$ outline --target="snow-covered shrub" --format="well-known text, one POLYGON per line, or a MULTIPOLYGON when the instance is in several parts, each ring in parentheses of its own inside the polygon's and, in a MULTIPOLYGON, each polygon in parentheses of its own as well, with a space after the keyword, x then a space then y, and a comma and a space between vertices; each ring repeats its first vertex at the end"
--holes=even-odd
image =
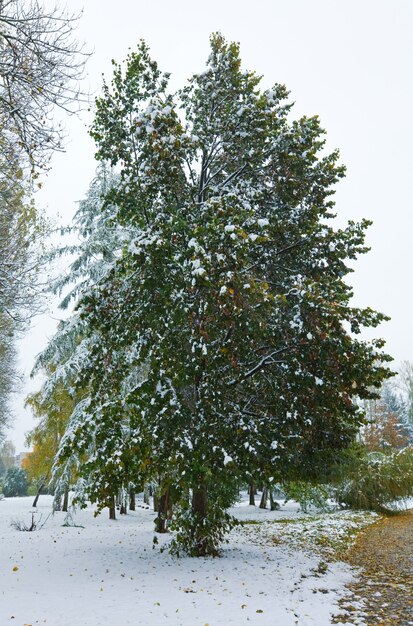
POLYGON ((321 511, 329 511, 330 507, 328 500, 330 496, 329 490, 326 486, 319 484, 319 485, 301 481, 291 482, 284 485, 284 489, 286 501, 290 500, 294 500, 298 502, 302 511, 307 513, 311 507, 321 511))
POLYGON ((26 472, 19 468, 15 467, 7 470, 3 485, 4 495, 7 497, 23 496, 27 495, 27 489, 28 485, 27 476, 26 472))
POLYGON ((390 452, 368 452, 362 448, 355 448, 350 452, 338 471, 338 480, 336 486, 336 497, 339 502, 351 508, 358 509, 391 512, 393 501, 402 501, 413 496, 413 447, 407 447, 401 450, 394 450, 390 452))

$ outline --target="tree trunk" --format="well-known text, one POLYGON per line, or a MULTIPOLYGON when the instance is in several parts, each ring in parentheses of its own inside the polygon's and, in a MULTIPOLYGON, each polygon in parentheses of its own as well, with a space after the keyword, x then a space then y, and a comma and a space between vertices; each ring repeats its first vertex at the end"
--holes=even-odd
POLYGON ((39 497, 41 495, 41 491, 43 488, 45 483, 43 480, 39 486, 34 500, 32 506, 32 508, 36 508, 39 497))
POLYGON ((270 505, 271 511, 279 510, 280 509, 280 505, 273 499, 273 495, 272 490, 269 490, 270 501, 270 505))
POLYGON ((264 509, 268 508, 267 507, 268 491, 267 487, 264 487, 262 493, 262 495, 260 503, 259 508, 264 509))
POLYGON ((168 485, 159 498, 158 515, 155 521, 155 528, 156 532, 161 533, 167 533, 167 526, 168 514, 170 506, 170 490, 168 485))
POLYGON ((116 515, 115 498, 113 495, 110 500, 109 509, 109 519, 114 520, 116 520, 116 515))
POLYGON ((206 486, 203 484, 196 486, 193 491, 192 502, 192 507, 193 513, 201 519, 205 519, 207 515, 207 493, 206 486))
POLYGON ((120 509, 120 514, 122 515, 126 515, 127 513, 127 506, 126 501, 123 497, 121 500, 120 509))
POLYGON ((144 504, 149 505, 150 503, 150 499, 149 501, 150 495, 149 485, 145 485, 144 488, 144 494, 143 498, 144 504))
POLYGON ((62 509, 62 501, 61 494, 57 495, 59 496, 55 496, 53 505, 53 509, 56 513, 56 511, 61 511, 62 509))
POLYGON ((255 493, 254 484, 251 482, 249 486, 249 505, 251 506, 255 506, 255 493))
POLYGON ((135 491, 134 489, 130 489, 129 496, 129 507, 130 511, 135 511, 136 509, 136 496, 135 491))
POLYGON ((64 493, 63 504, 62 511, 64 512, 68 512, 69 496, 69 489, 70 488, 66 487, 64 493))
POLYGON ((207 489, 205 483, 200 483, 193 488, 192 503, 193 525, 191 532, 191 538, 193 542, 195 555, 198 556, 205 556, 212 553, 212 549, 209 545, 209 538, 205 535, 204 522, 207 517, 208 509, 208 502, 207 489))

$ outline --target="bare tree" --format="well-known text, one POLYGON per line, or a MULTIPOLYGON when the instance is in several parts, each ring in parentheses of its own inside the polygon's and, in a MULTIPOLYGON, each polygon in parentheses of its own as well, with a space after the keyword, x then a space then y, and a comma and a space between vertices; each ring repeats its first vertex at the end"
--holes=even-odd
POLYGON ((83 76, 84 66, 88 56, 73 35, 80 17, 56 6, 49 11, 37 0, 0 0, 0 121, 5 136, 9 139, 14 154, 17 146, 28 158, 32 171, 46 167, 52 151, 62 150, 63 128, 55 119, 56 108, 71 114, 77 112, 87 97, 79 91, 79 81, 83 76))

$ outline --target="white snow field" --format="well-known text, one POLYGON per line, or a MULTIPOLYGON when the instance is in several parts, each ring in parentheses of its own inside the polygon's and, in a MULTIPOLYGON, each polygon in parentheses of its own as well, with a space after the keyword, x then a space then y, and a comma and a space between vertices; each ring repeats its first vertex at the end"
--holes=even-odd
MULTIPOLYGON (((110 522, 106 511, 95 519, 92 508, 77 512, 72 522, 85 527, 63 527, 65 513, 58 513, 49 517, 42 528, 34 532, 20 532, 9 525, 14 520, 30 522, 32 498, 6 498, 0 502, 0 625, 29 626, 44 624, 48 626, 198 625, 218 626, 230 624, 322 626, 331 624, 332 615, 339 614, 338 599, 346 595, 345 586, 353 577, 352 569, 343 563, 328 563, 328 570, 316 554, 302 547, 299 540, 305 525, 299 518, 296 505, 285 505, 281 511, 270 512, 243 505, 233 509, 241 520, 261 519, 262 524, 249 523, 233 530, 220 558, 173 558, 166 551, 161 554, 158 547, 170 538, 159 535, 159 545, 153 550, 153 511, 142 508, 141 501, 137 510, 110 522), (273 523, 281 518, 296 518, 295 524, 273 523)), ((327 524, 327 533, 348 533, 346 517, 335 514, 318 518, 307 527, 306 533, 318 533, 319 526, 327 524)), ((51 511, 51 496, 41 496, 36 517, 44 520, 51 511)))

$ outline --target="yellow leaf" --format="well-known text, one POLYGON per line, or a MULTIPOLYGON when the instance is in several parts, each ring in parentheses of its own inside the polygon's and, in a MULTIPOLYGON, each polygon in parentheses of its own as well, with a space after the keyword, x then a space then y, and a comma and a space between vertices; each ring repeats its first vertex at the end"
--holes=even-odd
POLYGON ((19 570, 19 567, 18 566, 14 566, 12 571, 15 572, 19 570))

